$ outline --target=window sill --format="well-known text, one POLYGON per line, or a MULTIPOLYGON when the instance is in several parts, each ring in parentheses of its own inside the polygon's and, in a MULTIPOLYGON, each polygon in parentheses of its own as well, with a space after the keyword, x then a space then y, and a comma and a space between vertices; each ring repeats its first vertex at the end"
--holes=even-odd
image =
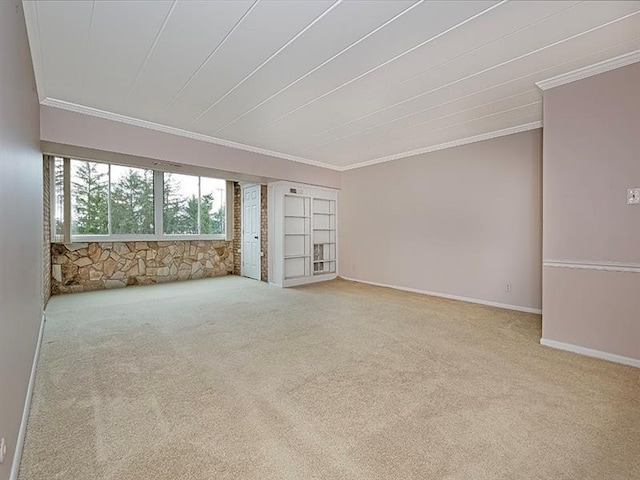
MULTIPOLYGON (((84 235, 72 236, 69 243, 110 242, 132 242, 155 241, 161 242, 164 241, 198 241, 209 240, 228 241, 224 234, 215 234, 211 235, 130 235, 84 235)), ((64 242, 51 242, 54 243, 66 243, 64 242)))

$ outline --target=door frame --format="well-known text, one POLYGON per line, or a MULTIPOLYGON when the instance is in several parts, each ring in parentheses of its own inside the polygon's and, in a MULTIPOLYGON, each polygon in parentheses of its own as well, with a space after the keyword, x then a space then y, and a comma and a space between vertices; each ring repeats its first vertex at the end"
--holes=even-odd
POLYGON ((240 273, 241 277, 245 277, 244 272, 244 243, 243 238, 245 225, 244 204, 244 189, 250 187, 257 187, 258 193, 258 207, 259 217, 258 222, 259 226, 258 231, 259 254, 258 263, 258 281, 262 281, 262 256, 263 258, 262 246, 262 189, 260 184, 256 183, 240 183, 241 191, 241 197, 240 214, 241 218, 240 241, 241 268, 240 273))

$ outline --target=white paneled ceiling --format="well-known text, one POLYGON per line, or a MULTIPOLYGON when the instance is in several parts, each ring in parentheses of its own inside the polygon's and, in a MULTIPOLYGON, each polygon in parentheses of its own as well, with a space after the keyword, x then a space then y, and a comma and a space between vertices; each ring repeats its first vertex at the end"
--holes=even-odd
POLYGON ((534 83, 640 49, 640 1, 524 1, 306 0, 50 1, 23 2, 40 96, 43 103, 291 159, 342 169, 401 157, 469 139, 538 127, 542 119, 542 97, 534 83))

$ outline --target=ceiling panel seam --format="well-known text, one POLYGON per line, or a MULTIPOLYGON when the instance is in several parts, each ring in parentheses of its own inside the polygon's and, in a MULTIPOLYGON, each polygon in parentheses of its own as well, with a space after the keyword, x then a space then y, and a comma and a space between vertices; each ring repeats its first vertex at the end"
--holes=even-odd
POLYGON ((273 125, 283 119, 296 112, 342 88, 377 70, 411 52, 429 43, 470 22, 496 8, 506 3, 509 0, 503 0, 457 24, 409 49, 376 66, 344 83, 319 96, 267 123, 257 128, 259 128, 273 125))
POLYGON ((46 75, 44 55, 42 37, 41 29, 40 24, 40 19, 38 11, 38 4, 36 1, 35 6, 36 27, 38 34, 38 48, 40 55, 40 67, 42 74, 43 83, 42 88, 42 92, 39 94, 44 98, 46 98, 46 90, 47 92, 46 80, 47 76, 46 75))
MULTIPOLYGON (((638 40, 630 40, 632 41, 623 42, 590 53, 582 56, 573 58, 567 61, 563 61, 539 70, 493 85, 440 103, 410 114, 406 116, 393 119, 349 135, 345 135, 334 140, 336 141, 362 133, 401 119, 427 111, 431 109, 461 100, 487 91, 499 87, 521 80, 525 78, 542 74, 544 72, 588 57, 594 55, 632 43, 638 40)), ((307 149, 301 151, 301 153, 314 149, 319 146, 333 142, 333 139, 328 141, 317 144, 307 149)), ((616 65, 616 69, 621 65, 616 65)))
MULTIPOLYGON (((494 112, 465 120, 441 127, 412 134, 407 135, 402 137, 402 140, 407 140, 431 134, 440 131, 488 118, 497 116, 506 113, 533 106, 538 104, 542 104, 542 100, 537 100, 539 101, 532 102, 496 112, 494 112)), ((379 143, 371 144, 370 147, 378 147, 386 145, 397 139, 393 140, 380 142, 379 143)), ((353 147, 349 152, 355 150, 353 147)))
MULTIPOLYGON (((85 106, 108 91, 94 88, 93 72, 118 52, 115 43, 123 13, 104 15, 100 4, 93 0, 76 9, 71 2, 59 2, 63 10, 33 2, 30 9, 34 64, 41 68, 41 104, 223 146, 339 171, 402 158, 537 127, 542 118, 541 102, 533 86, 543 78, 564 78, 568 82, 597 74, 595 66, 605 63, 613 69, 623 66, 619 59, 640 48, 640 7, 607 5, 585 9, 574 8, 589 2, 565 2, 543 10, 506 8, 506 0, 486 2, 464 11, 453 7, 455 14, 435 23, 433 30, 425 31, 419 15, 405 15, 425 0, 415 0, 385 11, 346 37, 333 39, 332 48, 315 51, 304 62, 292 63, 304 57, 308 37, 332 34, 325 24, 351 20, 343 15, 343 0, 320 3, 278 34, 261 55, 245 61, 215 94, 195 102, 181 128, 144 121, 144 107, 130 116, 117 114, 121 100, 135 100, 156 58, 161 52, 171 31, 185 35, 173 27, 182 6, 175 0, 168 1, 146 24, 145 37, 133 35, 126 44, 136 48, 136 55, 122 67, 124 91, 110 102, 103 102, 105 110, 85 106), (378 41, 396 43, 383 26, 395 20, 394 27, 402 23, 395 18, 413 19, 419 36, 376 55, 378 41), (371 58, 339 73, 334 66, 349 64, 358 43, 371 58), (248 84, 253 85, 267 73, 269 83, 240 102, 248 84), (224 106, 225 113, 208 129, 192 130, 224 106), (75 23, 61 30, 56 26, 66 18, 75 23), (95 57, 97 49, 105 50, 106 59, 95 57), (374 45, 360 43, 373 34, 374 45), (190 123, 188 118, 207 108, 190 123), (469 21, 493 9, 479 20, 469 21), (431 43, 419 49, 418 42, 431 43)), ((263 0, 249 0, 234 8, 211 37, 209 23, 204 17, 197 53, 191 55, 156 108, 163 108, 168 122, 174 112, 219 62, 221 58, 252 45, 244 40, 251 26, 269 21, 259 13, 263 0)), ((200 12, 194 8, 185 14, 187 22, 200 12)), ((48 110, 47 120, 66 119, 48 110)), ((279 18, 291 18, 286 7, 279 18)))
POLYGON ((41 103, 42 105, 113 121, 196 140, 274 157, 337 171, 344 171, 403 158, 429 152, 512 134, 528 130, 542 127, 542 121, 533 122, 504 129, 487 132, 477 135, 463 138, 444 143, 373 159, 346 166, 333 165, 319 161, 253 146, 218 138, 144 120, 56 99, 52 98, 45 98, 41 103))
MULTIPOLYGON (((379 95, 384 92, 397 88, 408 81, 418 76, 428 73, 444 66, 450 63, 465 57, 492 44, 502 41, 507 38, 546 21, 555 16, 560 14, 564 14, 584 2, 580 2, 570 6, 531 24, 529 24, 515 31, 486 43, 480 46, 437 65, 437 66, 430 67, 415 74, 394 84, 384 88, 366 97, 368 99, 379 95)), ((319 132, 313 136, 321 135, 344 126, 348 125, 377 114, 401 104, 403 101, 392 104, 356 118, 347 122, 329 128, 319 132)), ((426 94, 431 92, 422 92, 426 94)))
POLYGON ((528 123, 476 135, 422 148, 365 161, 341 167, 340 171, 346 171, 378 164, 418 155, 460 146, 468 144, 523 132, 543 127, 542 121, 537 121, 528 123))
POLYGON ((333 4, 299 32, 275 52, 241 80, 233 87, 207 107, 207 108, 190 122, 187 126, 188 128, 209 112, 214 107, 225 98, 229 95, 261 69, 290 45, 339 5, 341 4, 343 0, 336 0, 333 4))
POLYGON ((136 87, 141 77, 143 72, 146 67, 169 20, 177 4, 177 0, 174 0, 151 46, 142 64, 139 69, 134 81, 133 82, 125 100, 125 102, 128 100, 136 87))
POLYGON ((250 14, 254 9, 260 0, 255 0, 254 2, 228 32, 207 57, 192 74, 180 88, 160 112, 159 117, 163 116, 176 100, 183 91, 190 85, 193 80, 222 47, 228 39, 239 27, 242 23, 250 14))
MULTIPOLYGON (((394 130, 399 132, 406 128, 412 128, 425 123, 432 122, 447 118, 452 116, 471 111, 478 108, 494 104, 506 100, 515 98, 532 92, 536 92, 538 88, 532 87, 523 90, 516 94, 509 95, 487 102, 475 105, 471 107, 444 115, 442 115, 414 123, 407 127, 394 130)), ((367 131, 373 130, 379 127, 431 110, 440 106, 448 104, 469 96, 465 95, 453 100, 441 103, 411 114, 388 121, 355 133, 346 135, 324 142, 323 142, 300 151, 303 153, 313 150, 324 145, 337 142, 350 137, 358 135, 367 131)))
POLYGON ((84 65, 80 89, 80 98, 86 101, 85 94, 86 82, 91 44, 92 33, 94 21, 95 9, 96 0, 92 1, 90 18, 85 47, 85 52, 84 65))
POLYGON ((640 11, 637 11, 609 22, 579 33, 519 56, 477 72, 440 86, 434 89, 427 91, 391 105, 372 113, 366 115, 360 118, 365 118, 397 106, 410 102, 426 95, 429 95, 444 88, 457 84, 461 82, 496 69, 508 64, 522 59, 550 48, 556 47, 561 44, 592 32, 620 21, 624 20, 640 13, 640 11))
POLYGON ((426 0, 420 0, 396 15, 345 48, 309 71, 294 81, 290 83, 275 93, 220 128, 213 132, 215 134, 225 129, 256 109, 268 102, 313 73, 359 44, 399 18, 418 6, 426 0))
POLYGON ((41 105, 117 122, 151 130, 223 146, 250 152, 283 159, 318 167, 339 171, 340 167, 322 162, 268 149, 223 139, 145 120, 99 109, 58 99, 47 97, 41 103, 41 105))

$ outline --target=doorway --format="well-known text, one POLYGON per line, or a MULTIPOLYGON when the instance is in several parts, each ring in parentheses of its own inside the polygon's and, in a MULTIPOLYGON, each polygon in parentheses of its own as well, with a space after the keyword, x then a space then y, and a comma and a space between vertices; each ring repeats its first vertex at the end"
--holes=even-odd
POLYGON ((242 194, 241 235, 242 238, 241 247, 241 275, 253 279, 260 280, 261 267, 260 269, 261 204, 260 185, 242 185, 242 194))

